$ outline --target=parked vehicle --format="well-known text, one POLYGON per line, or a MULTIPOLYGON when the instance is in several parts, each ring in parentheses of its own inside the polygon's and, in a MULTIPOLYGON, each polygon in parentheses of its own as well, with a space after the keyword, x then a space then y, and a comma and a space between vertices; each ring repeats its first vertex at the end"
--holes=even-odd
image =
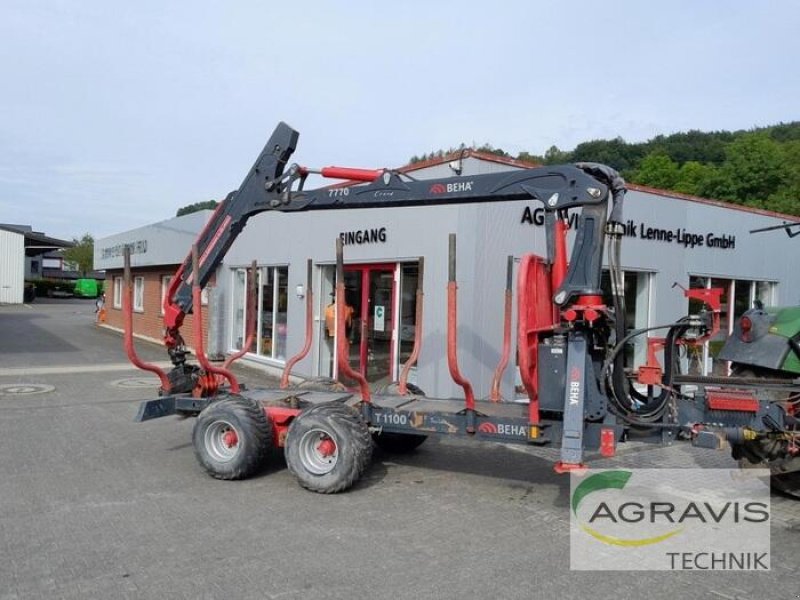
POLYGON ((96 298, 99 292, 99 288, 97 280, 90 278, 82 278, 75 281, 74 295, 78 297, 89 298, 96 298))
MULTIPOLYGON (((625 229, 622 213, 625 183, 613 169, 593 163, 539 167, 511 173, 491 173, 426 181, 408 180, 393 171, 287 165, 300 135, 283 122, 276 129, 239 189, 220 204, 173 278, 164 303, 165 344, 173 366, 169 372, 139 359, 133 345, 133 282, 130 270, 130 250, 125 248, 122 308, 125 321, 125 345, 132 363, 159 376, 159 397, 140 404, 138 422, 174 414, 197 417, 192 439, 197 458, 209 475, 221 479, 241 479, 254 473, 273 447, 283 448, 289 470, 303 487, 322 493, 342 492, 356 482, 370 461, 373 442, 386 449, 410 451, 431 435, 460 435, 468 439, 561 449, 557 472, 582 471, 587 450, 610 458, 632 433, 638 440, 667 444, 683 439, 707 449, 729 449, 744 465, 769 466, 784 491, 800 491, 800 423, 796 410, 800 384, 792 380, 705 376, 680 372, 680 353, 715 338, 720 326, 722 288, 687 289, 683 294, 708 308, 670 323, 628 330, 620 258, 625 229), (452 379, 463 389, 463 398, 428 398, 405 380, 420 351, 422 318, 417 318, 413 349, 398 382, 398 394, 374 393, 363 374, 350 367, 346 332, 343 243, 336 239, 336 352, 339 374, 358 383, 356 390, 309 390, 288 388, 288 371, 310 348, 314 325, 311 293, 306 296, 306 345, 286 363, 281 389, 244 389, 228 368, 255 340, 255 283, 248 292, 247 342, 220 367, 212 365, 205 353, 202 328, 194 328, 194 351, 199 365, 187 362, 188 351, 180 330, 187 313, 202 322, 201 293, 250 217, 270 209, 280 212, 411 206, 474 202, 488 203, 511 200, 541 201, 545 212, 546 256, 524 254, 519 260, 517 283, 517 361, 529 404, 478 399, 458 366, 456 237, 450 234, 447 291, 447 363, 452 379), (629 341, 657 330, 666 331, 663 337, 647 337, 648 361, 633 373, 625 368, 624 351, 629 341), (309 173, 357 182, 362 185, 303 189, 309 173), (604 249, 607 244, 613 308, 604 301, 601 285, 604 249), (568 218, 571 210, 579 210, 575 242, 568 258, 568 218)), ((513 256, 508 263, 503 354, 496 373, 497 381, 510 360, 513 256)), ((313 267, 309 260, 307 290, 313 290, 313 267)), ((421 271, 416 306, 422 307, 421 271)))
POLYGON ((35 300, 36 296, 36 285, 32 282, 27 282, 24 284, 23 295, 23 303, 31 303, 35 300))

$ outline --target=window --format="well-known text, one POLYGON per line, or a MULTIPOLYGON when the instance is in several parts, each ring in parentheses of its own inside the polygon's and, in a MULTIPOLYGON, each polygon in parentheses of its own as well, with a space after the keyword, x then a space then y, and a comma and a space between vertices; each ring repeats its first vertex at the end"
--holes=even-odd
MULTIPOLYGON (((629 271, 622 271, 623 292, 625 307, 625 324, 626 332, 650 326, 651 284, 652 273, 647 272, 629 271)), ((636 337, 629 341, 624 351, 626 367, 638 367, 647 362, 647 334, 636 337)), ((613 307, 613 300, 610 275, 607 270, 603 270, 601 281, 604 302, 608 307, 613 307)))
MULTIPOLYGON (((288 267, 263 267, 258 270, 256 338, 250 351, 266 358, 283 361, 286 357, 288 290, 288 267)), ((244 269, 233 269, 232 274, 232 324, 230 344, 233 349, 241 349, 247 334, 246 327, 246 316, 248 280, 248 271, 244 269)))
MULTIPOLYGON (((244 342, 246 331, 245 317, 246 307, 246 300, 247 280, 248 272, 244 269, 235 269, 232 274, 233 275, 232 290, 232 320, 231 339, 230 344, 233 349, 240 350, 244 342)), ((251 347, 251 351, 256 350, 251 347)))
POLYGON ((133 310, 137 312, 144 312, 144 277, 134 277, 134 289, 133 310))
MULTIPOLYGON (((734 322, 746 311, 753 307, 757 300, 769 306, 774 300, 775 282, 736 280, 690 276, 690 288, 723 288, 721 300, 720 331, 709 341, 705 343, 701 349, 697 348, 690 352, 688 368, 690 373, 707 375, 709 374, 726 375, 728 368, 727 361, 716 361, 716 356, 733 330, 734 322)), ((703 309, 703 303, 696 300, 689 300, 689 314, 696 314, 703 309)))
POLYGON ((172 276, 162 276, 161 281, 161 289, 160 314, 163 315, 164 313, 164 303, 172 281, 172 276))
POLYGON ((122 277, 114 277, 113 282, 113 307, 119 310, 122 306, 122 277))
POLYGON ((268 267, 260 270, 260 299, 258 353, 264 356, 279 360, 285 360, 286 355, 288 287, 288 267, 268 267))
POLYGON ((31 263, 31 273, 33 273, 38 274, 40 270, 39 266, 40 264, 38 260, 32 260, 31 263))
POLYGON ((756 301, 760 302, 765 306, 772 306, 775 302, 775 293, 776 284, 773 282, 756 281, 754 284, 754 302, 756 301))

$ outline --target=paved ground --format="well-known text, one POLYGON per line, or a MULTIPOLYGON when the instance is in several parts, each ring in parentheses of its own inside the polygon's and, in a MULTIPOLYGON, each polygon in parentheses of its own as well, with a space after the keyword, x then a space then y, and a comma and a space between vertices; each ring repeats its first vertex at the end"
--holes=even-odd
MULTIPOLYGON (((137 400, 151 395, 150 378, 127 368, 118 336, 95 328, 92 301, 39 300, 29 307, 0 307, 0 385, 21 384, 17 391, 53 390, 27 394, 1 387, 0 408, 0 600, 23 598, 392 598, 671 598, 770 598, 794 600, 800 593, 800 503, 773 496, 772 571, 766 574, 689 572, 678 573, 576 572, 569 571, 568 480, 553 474, 550 462, 524 448, 430 439, 415 455, 402 458, 379 455, 365 478, 349 493, 325 497, 301 490, 279 462, 247 482, 219 482, 205 475, 195 462, 190 442, 191 420, 164 419, 144 424, 133 423, 137 400)), ((723 456, 682 447, 626 452, 610 464, 641 465, 730 464, 723 456)), ((156 347, 140 344, 144 358, 163 361, 164 353, 156 347)), ((259 375, 244 369, 243 378, 257 384, 259 375)))

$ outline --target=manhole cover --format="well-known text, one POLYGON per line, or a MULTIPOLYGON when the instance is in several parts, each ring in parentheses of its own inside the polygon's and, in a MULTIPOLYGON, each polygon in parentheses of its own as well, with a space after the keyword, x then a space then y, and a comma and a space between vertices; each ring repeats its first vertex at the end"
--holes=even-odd
POLYGON ((122 388, 149 388, 154 389, 158 387, 158 381, 156 378, 140 377, 135 377, 133 378, 129 378, 112 381, 109 385, 122 388))
POLYGON ((41 384, 5 384, 0 386, 0 394, 31 395, 51 392, 55 390, 55 387, 51 385, 41 384))

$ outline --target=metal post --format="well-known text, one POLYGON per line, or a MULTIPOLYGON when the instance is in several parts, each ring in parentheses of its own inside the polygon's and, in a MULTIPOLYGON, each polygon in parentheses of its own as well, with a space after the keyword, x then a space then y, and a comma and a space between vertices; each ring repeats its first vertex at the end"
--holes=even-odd
POLYGON ((231 393, 240 393, 240 387, 236 378, 229 370, 211 365, 205 352, 202 327, 202 303, 201 294, 202 290, 197 275, 199 271, 198 249, 196 243, 192 247, 192 263, 193 269, 192 288, 194 323, 194 332, 195 352, 199 363, 209 376, 204 385, 204 391, 213 393, 217 391, 218 383, 215 377, 220 376, 229 381, 231 393))
POLYGON ((500 361, 495 371, 491 388, 490 398, 492 402, 499 402, 501 399, 501 380, 509 361, 511 344, 512 291, 514 257, 509 254, 507 266, 507 277, 504 304, 504 330, 502 354, 500 361))
POLYGON ((254 259, 248 272, 248 281, 247 286, 245 326, 246 336, 241 349, 228 357, 222 365, 222 369, 228 369, 232 363, 244 356, 249 351, 255 340, 256 334, 257 320, 256 316, 258 288, 257 283, 257 263, 254 259))
POLYGON ((346 335, 345 322, 345 294, 342 239, 337 236, 336 243, 336 291, 335 298, 336 320, 336 346, 338 369, 346 376, 358 382, 362 400, 367 403, 371 403, 371 394, 368 382, 362 374, 351 367, 349 360, 349 342, 346 335))
MULTIPOLYGON (((447 340, 447 354, 449 371, 454 382, 461 386, 464 391, 467 411, 474 411, 475 403, 473 389, 469 381, 462 376, 458 367, 457 346, 457 294, 456 271, 456 234, 449 234, 449 270, 448 293, 447 340)), ((468 432, 470 427, 468 424, 468 432)))
POLYGON ((124 279, 124 289, 122 297, 122 305, 124 321, 124 347, 128 357, 132 364, 140 369, 154 373, 159 377, 162 393, 167 394, 171 391, 172 385, 164 370, 156 365, 142 361, 136 352, 133 340, 133 315, 132 305, 133 287, 131 273, 131 268, 130 247, 125 246, 123 251, 124 279))
POLYGON ((300 352, 288 360, 282 374, 280 385, 281 389, 286 389, 289 384, 289 376, 294 365, 306 356, 311 348, 313 336, 313 305, 312 276, 313 264, 311 259, 307 259, 307 266, 306 303, 306 318, 305 322, 306 332, 304 345, 300 352))
POLYGON ((424 268, 424 257, 419 257, 418 277, 416 295, 415 323, 414 336, 414 343, 411 354, 404 365, 399 379, 398 390, 401 395, 407 395, 407 380, 412 366, 416 364, 421 349, 422 341, 422 330, 423 308, 424 294, 423 290, 424 268))

